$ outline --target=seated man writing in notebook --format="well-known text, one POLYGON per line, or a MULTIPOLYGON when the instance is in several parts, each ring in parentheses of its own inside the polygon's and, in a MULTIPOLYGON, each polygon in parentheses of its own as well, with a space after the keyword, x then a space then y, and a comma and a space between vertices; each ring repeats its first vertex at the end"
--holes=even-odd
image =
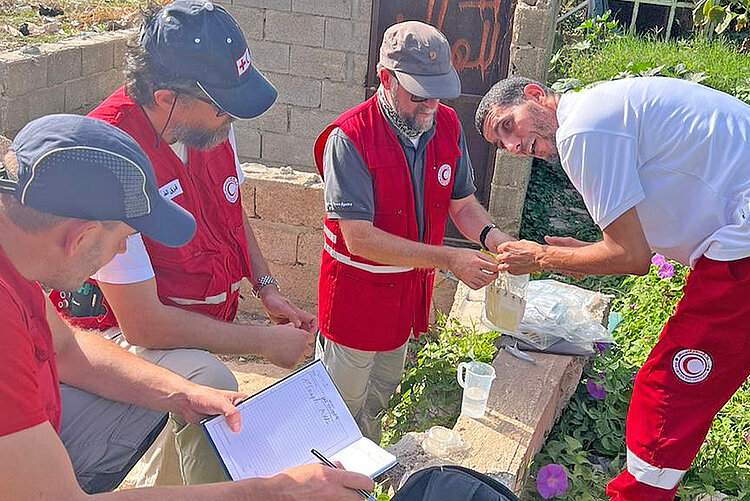
MULTIPOLYGON (((83 500, 116 487, 154 439, 166 422, 168 411, 195 423, 207 415, 222 414, 235 432, 241 429, 240 415, 234 405, 243 394, 201 386, 131 354, 95 334, 72 330, 60 320, 39 285, 64 289, 77 288, 91 273, 125 249, 125 239, 137 230, 163 245, 180 246, 194 235, 195 222, 188 213, 159 196, 147 156, 128 135, 101 121, 70 115, 53 115, 29 123, 15 138, 0 176, 0 500, 83 500), (63 413, 60 394, 60 381, 81 390, 82 399, 66 399, 63 413)), ((182 500, 356 500, 362 497, 355 489, 372 489, 372 482, 365 476, 319 465, 308 465, 265 478, 200 486, 137 489, 97 495, 99 499, 182 500)))

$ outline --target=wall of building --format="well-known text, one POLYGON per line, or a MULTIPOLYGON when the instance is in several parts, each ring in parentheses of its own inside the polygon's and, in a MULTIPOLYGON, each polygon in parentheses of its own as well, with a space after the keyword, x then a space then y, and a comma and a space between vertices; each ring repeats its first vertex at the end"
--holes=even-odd
POLYGON ((87 113, 123 82, 122 69, 127 40, 131 38, 134 31, 122 31, 75 38, 52 44, 32 45, 19 50, 0 52, 0 134, 12 137, 29 121, 51 113, 87 113))
POLYGON ((312 144, 318 133, 340 113, 362 101, 365 97, 364 82, 367 65, 371 0, 230 0, 219 0, 221 4, 236 18, 245 33, 254 63, 279 90, 278 102, 259 119, 237 123, 238 145, 242 159, 272 166, 292 166, 300 170, 314 171, 312 144))

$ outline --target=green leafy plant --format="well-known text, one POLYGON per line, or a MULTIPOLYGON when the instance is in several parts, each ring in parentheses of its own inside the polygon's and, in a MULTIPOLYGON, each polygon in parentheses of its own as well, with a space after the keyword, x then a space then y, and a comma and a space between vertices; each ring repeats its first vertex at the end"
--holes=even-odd
POLYGON ((693 9, 693 18, 694 26, 700 29, 704 35, 710 36, 714 33, 721 34, 725 32, 734 21, 734 31, 741 31, 748 25, 748 12, 750 9, 750 1, 746 0, 731 0, 727 1, 715 0, 699 0, 693 9))
POLYGON ((411 345, 407 357, 407 365, 398 390, 391 400, 389 409, 384 419, 383 444, 396 443, 406 432, 423 431, 435 425, 453 427, 460 413, 461 391, 456 378, 456 369, 459 362, 474 360, 491 364, 497 349, 493 343, 498 334, 494 332, 478 333, 473 329, 461 326, 455 319, 450 320, 441 315, 434 332, 420 336, 419 340, 411 345))

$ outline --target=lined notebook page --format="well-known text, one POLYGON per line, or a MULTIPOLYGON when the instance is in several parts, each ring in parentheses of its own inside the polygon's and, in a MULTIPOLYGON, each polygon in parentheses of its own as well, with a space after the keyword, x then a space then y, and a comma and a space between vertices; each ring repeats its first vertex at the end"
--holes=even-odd
MULTIPOLYGON (((207 421, 203 425, 233 480, 273 475, 285 469, 307 463, 318 462, 310 452, 313 447, 330 458, 337 458, 336 454, 363 439, 361 433, 321 362, 316 361, 241 403, 238 407, 242 416, 242 430, 236 434, 229 429, 223 417, 217 417, 207 421)), ((363 473, 387 468, 380 456, 362 445, 363 454, 354 461, 355 453, 345 461, 340 459, 345 468, 363 473)), ((375 447, 395 460, 394 457, 370 442, 375 447)))

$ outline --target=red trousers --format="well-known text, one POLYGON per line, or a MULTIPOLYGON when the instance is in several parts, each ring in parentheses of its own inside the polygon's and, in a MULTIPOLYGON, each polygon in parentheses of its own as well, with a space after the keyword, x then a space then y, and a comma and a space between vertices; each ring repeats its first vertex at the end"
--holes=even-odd
POLYGON ((662 329, 659 340, 636 377, 626 423, 627 469, 609 483, 606 491, 611 501, 668 501, 673 499, 679 483, 698 451, 709 429, 713 418, 750 374, 750 258, 727 262, 715 261, 702 257, 687 278, 683 296, 674 313, 662 329))

